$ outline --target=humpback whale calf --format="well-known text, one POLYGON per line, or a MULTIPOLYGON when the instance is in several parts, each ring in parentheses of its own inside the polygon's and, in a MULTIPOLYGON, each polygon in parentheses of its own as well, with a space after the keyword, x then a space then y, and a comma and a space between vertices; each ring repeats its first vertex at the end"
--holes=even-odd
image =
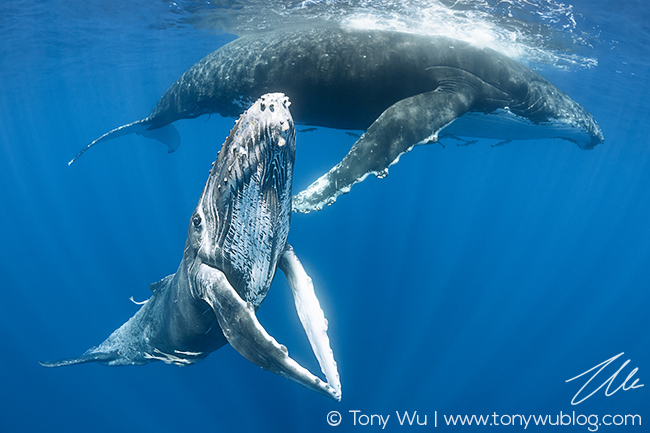
POLYGON ((327 323, 314 292, 313 285, 287 240, 291 215, 291 197, 295 152, 295 131, 287 97, 279 92, 262 96, 240 117, 220 150, 190 221, 183 257, 177 271, 151 286, 152 295, 135 315, 98 346, 90 349, 77 358, 41 363, 49 368, 91 362, 98 362, 114 366, 139 365, 158 360, 183 366, 196 363, 228 342, 243 356, 263 368, 292 380, 338 401, 341 397, 341 384, 327 334, 327 323), (321 380, 289 357, 287 349, 270 336, 254 315, 267 294, 278 266, 286 276, 293 293, 298 314, 327 382, 321 380))
POLYGON ((294 103, 292 110, 296 123, 334 128, 365 131, 341 162, 294 198, 293 210, 303 212, 320 209, 372 173, 380 177, 386 176, 388 167, 416 145, 434 142, 445 135, 501 139, 505 142, 518 139, 559 138, 574 142, 585 150, 603 142, 603 134, 593 117, 580 105, 533 70, 489 48, 480 48, 465 42, 439 36, 428 36, 376 30, 344 30, 337 27, 323 27, 245 36, 231 42, 205 57, 184 73, 163 95, 147 117, 104 134, 81 150, 70 163, 95 144, 133 132, 156 138, 168 145, 170 153, 177 148, 180 138, 171 122, 208 113, 235 116, 258 95, 273 91, 284 92, 294 103))

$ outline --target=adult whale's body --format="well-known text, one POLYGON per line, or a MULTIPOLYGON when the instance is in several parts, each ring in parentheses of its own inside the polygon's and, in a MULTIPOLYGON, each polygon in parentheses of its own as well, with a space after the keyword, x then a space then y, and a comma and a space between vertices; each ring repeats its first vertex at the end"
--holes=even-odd
POLYGON ((337 400, 341 397, 340 381, 327 335, 327 323, 314 292, 311 281, 287 241, 291 212, 291 194, 295 149, 295 132, 286 97, 279 93, 262 96, 238 121, 220 151, 190 222, 183 258, 176 272, 151 286, 152 296, 135 315, 98 346, 90 349, 78 358, 41 363, 46 366, 55 367, 90 362, 99 362, 111 365, 139 365, 158 360, 179 365, 193 364, 228 342, 245 357, 260 366, 337 400), (323 382, 288 356, 287 349, 270 336, 257 320, 255 313, 266 296, 276 271, 279 266, 287 277, 293 292, 300 319, 328 382, 323 382))
POLYGON ((305 212, 329 204, 368 174, 385 175, 388 167, 415 145, 435 141, 443 134, 508 140, 532 138, 563 138, 574 142, 586 150, 604 141, 602 132, 593 118, 583 107, 531 69, 495 51, 448 38, 369 30, 344 30, 334 27, 277 32, 239 38, 210 54, 186 71, 162 96, 148 117, 113 130, 86 146, 71 162, 93 145, 111 138, 133 132, 153 137, 167 143, 171 152, 178 147, 179 137, 171 122, 215 112, 225 116, 235 116, 258 95, 273 91, 284 92, 295 102, 292 111, 297 123, 343 129, 366 130, 342 162, 294 198, 293 209, 305 212))

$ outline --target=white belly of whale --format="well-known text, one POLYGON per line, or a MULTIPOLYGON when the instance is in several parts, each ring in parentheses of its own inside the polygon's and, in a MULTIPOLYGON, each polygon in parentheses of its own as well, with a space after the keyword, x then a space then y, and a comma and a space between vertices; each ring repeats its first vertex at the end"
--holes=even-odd
POLYGON ((588 143, 593 139, 585 130, 577 125, 566 121, 555 119, 541 123, 535 123, 506 109, 499 109, 490 113, 470 112, 460 116, 440 131, 440 137, 447 134, 456 136, 508 140, 520 140, 537 139, 560 138, 578 143, 588 143))

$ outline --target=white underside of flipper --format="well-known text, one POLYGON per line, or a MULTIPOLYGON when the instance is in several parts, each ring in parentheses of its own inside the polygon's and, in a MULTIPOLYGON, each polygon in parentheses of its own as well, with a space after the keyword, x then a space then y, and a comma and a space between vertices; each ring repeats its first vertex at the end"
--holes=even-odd
POLYGON ((340 402, 340 385, 338 390, 316 377, 290 357, 285 346, 279 344, 263 327, 258 321, 252 304, 245 302, 229 283, 224 273, 202 263, 197 276, 197 282, 201 284, 202 297, 213 309, 224 335, 233 348, 250 361, 263 368, 300 384, 340 402))
POLYGON ((307 274, 292 248, 288 248, 281 256, 278 265, 285 274, 291 287, 297 311, 302 324, 322 371, 330 385, 341 395, 341 387, 340 378, 327 332, 328 324, 314 291, 312 280, 307 274))

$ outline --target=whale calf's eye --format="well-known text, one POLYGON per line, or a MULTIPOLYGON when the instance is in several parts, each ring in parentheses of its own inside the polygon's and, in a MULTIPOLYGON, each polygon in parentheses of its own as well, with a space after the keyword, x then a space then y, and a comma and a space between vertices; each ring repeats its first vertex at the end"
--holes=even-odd
POLYGON ((192 222, 195 227, 199 227, 202 221, 200 216, 197 214, 193 216, 192 221, 192 222))

